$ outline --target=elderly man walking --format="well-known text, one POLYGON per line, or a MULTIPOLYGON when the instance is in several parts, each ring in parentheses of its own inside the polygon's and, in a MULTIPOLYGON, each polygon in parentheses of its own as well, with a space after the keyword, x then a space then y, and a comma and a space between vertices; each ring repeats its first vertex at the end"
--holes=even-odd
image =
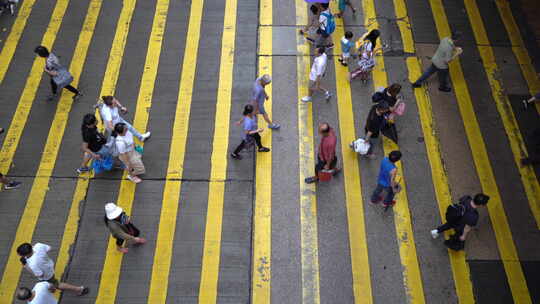
POLYGON ((31 290, 26 287, 20 287, 17 291, 17 300, 25 301, 30 304, 57 304, 58 302, 51 291, 54 288, 50 282, 42 281, 35 284, 34 288, 31 290))
POLYGON ((265 101, 269 99, 269 97, 266 92, 265 89, 266 86, 271 83, 271 75, 266 74, 258 78, 257 78, 253 86, 253 92, 251 100, 251 104, 253 105, 254 109, 254 114, 259 114, 263 115, 264 120, 268 123, 268 128, 273 129, 279 129, 280 125, 271 121, 265 109, 264 105, 265 101))
POLYGON ((437 72, 439 80, 439 90, 443 92, 450 92, 451 89, 448 83, 448 78, 449 68, 448 63, 454 59, 462 53, 462 49, 460 47, 456 47, 455 44, 459 37, 459 33, 453 33, 451 37, 446 37, 442 39, 434 55, 431 59, 432 63, 427 70, 423 73, 419 79, 412 83, 413 88, 417 88, 421 86, 423 82, 436 72, 437 72))
POLYGON ((331 170, 333 175, 337 174, 341 170, 337 166, 337 162, 336 149, 337 139, 334 131, 328 123, 321 123, 319 126, 319 133, 321 136, 318 153, 318 159, 317 163, 315 167, 315 176, 309 177, 305 179, 305 182, 309 184, 313 183, 319 180, 319 172, 323 170, 331 170))

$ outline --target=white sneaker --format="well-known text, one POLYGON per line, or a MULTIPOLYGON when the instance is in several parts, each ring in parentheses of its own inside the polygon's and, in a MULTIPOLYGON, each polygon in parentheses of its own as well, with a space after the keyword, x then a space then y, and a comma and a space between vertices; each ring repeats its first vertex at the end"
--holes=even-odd
POLYGON ((438 229, 433 229, 435 230, 431 230, 431 235, 433 239, 434 239, 438 238, 439 234, 437 230, 438 229))
POLYGON ((328 91, 326 91, 325 94, 326 101, 329 101, 333 95, 333 94, 328 91))
POLYGON ((141 135, 142 139, 143 142, 147 140, 151 135, 151 132, 147 132, 141 135))
POLYGON ((305 96, 303 97, 302 97, 301 101, 306 102, 310 102, 312 98, 309 96, 305 96))

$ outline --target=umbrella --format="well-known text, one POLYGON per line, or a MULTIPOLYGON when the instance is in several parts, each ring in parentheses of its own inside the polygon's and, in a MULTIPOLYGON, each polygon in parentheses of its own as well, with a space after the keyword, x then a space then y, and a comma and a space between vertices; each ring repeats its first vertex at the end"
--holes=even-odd
POLYGON ((381 129, 382 134, 386 137, 393 141, 397 144, 398 142, 398 136, 396 127, 394 123, 389 123, 387 122, 385 126, 381 129))
POLYGON ((329 3, 330 0, 304 0, 308 3, 329 3))

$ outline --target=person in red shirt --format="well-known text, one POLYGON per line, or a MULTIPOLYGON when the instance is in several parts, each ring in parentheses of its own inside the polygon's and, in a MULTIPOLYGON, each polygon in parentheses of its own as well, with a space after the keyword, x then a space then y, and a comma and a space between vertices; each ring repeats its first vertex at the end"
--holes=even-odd
POLYGON ((336 167, 337 163, 336 148, 337 139, 334 131, 328 123, 321 123, 319 126, 319 134, 321 135, 321 139, 318 151, 318 159, 317 163, 315 167, 315 176, 309 177, 305 179, 305 182, 309 184, 318 181, 318 175, 319 171, 323 170, 333 170, 334 175, 340 171, 340 168, 336 167))

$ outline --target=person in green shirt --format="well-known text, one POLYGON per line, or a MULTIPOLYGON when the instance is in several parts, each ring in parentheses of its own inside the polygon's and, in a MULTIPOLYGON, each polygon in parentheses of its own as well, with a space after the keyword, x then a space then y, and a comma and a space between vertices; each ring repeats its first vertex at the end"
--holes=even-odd
POLYGON ((442 39, 434 55, 431 59, 432 63, 419 79, 412 83, 413 88, 421 87, 422 83, 426 80, 433 74, 437 72, 439 80, 439 90, 445 92, 450 92, 451 89, 448 83, 448 76, 449 70, 448 63, 454 59, 462 53, 462 49, 460 47, 456 47, 455 44, 459 37, 459 33, 452 33, 452 37, 446 37, 442 39))

